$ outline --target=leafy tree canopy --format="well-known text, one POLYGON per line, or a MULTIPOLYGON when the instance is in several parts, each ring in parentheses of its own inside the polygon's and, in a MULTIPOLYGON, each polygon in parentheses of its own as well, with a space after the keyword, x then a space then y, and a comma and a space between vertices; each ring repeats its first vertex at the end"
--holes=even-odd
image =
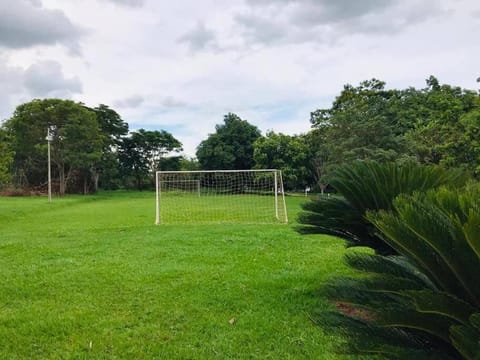
POLYGON ((179 160, 166 160, 165 157, 169 152, 178 152, 182 150, 182 144, 171 134, 165 130, 157 131, 149 131, 141 129, 130 133, 130 136, 123 138, 119 151, 119 158, 123 175, 132 176, 138 189, 142 189, 145 181, 152 182, 155 171, 159 170, 160 164, 163 163, 170 167, 174 166, 179 168, 179 160))
POLYGON ((436 78, 430 77, 427 81, 428 87, 418 92, 419 103, 417 109, 417 120, 413 129, 405 135, 412 153, 422 162, 440 164, 449 167, 463 167, 477 174, 480 169, 480 150, 478 146, 480 139, 479 127, 480 123, 480 97, 476 92, 447 85, 440 85, 436 78))
POLYGON ((254 165, 254 143, 261 135, 260 130, 255 126, 242 119, 233 113, 230 113, 224 116, 224 124, 216 125, 216 132, 209 135, 207 139, 201 142, 197 149, 197 157, 201 167, 204 169, 251 169, 254 165))
POLYGON ((311 113, 312 131, 308 134, 316 178, 323 187, 328 182, 328 173, 339 165, 360 159, 366 159, 380 161, 418 161, 424 163, 438 164, 448 167, 462 167, 476 174, 480 171, 480 134, 478 130, 480 123, 480 98, 477 92, 439 83, 438 79, 432 76, 426 81, 427 85, 424 89, 409 88, 400 90, 385 88, 385 83, 376 79, 362 82, 359 86, 346 85, 330 108, 317 110, 311 113))
POLYGON ((291 136, 271 131, 264 137, 259 137, 254 144, 254 158, 257 168, 261 168, 278 169, 282 170, 285 189, 301 189, 312 182, 309 164, 309 151, 304 136, 291 136))
POLYGON ((65 193, 70 176, 76 171, 90 168, 101 157, 102 138, 100 133, 96 115, 81 104, 69 100, 51 99, 37 100, 17 106, 12 118, 6 121, 5 126, 13 140, 13 149, 15 153, 15 167, 26 183, 32 185, 39 185, 45 181, 47 171, 46 164, 46 157, 47 143, 45 139, 49 127, 53 136, 51 157, 59 177, 59 194, 65 193))
POLYGON ((4 129, 0 128, 0 189, 6 185, 10 182, 12 177, 11 173, 12 169, 14 154, 11 143, 11 139, 9 137, 7 133, 4 129))
POLYGON ((311 113, 311 121, 313 128, 319 131, 324 136, 324 143, 329 142, 330 152, 334 155, 336 163, 360 159, 369 159, 383 161, 394 160, 403 150, 402 138, 398 136, 403 134, 407 125, 392 115, 392 103, 396 102, 400 96, 397 90, 386 90, 384 82, 374 79, 362 83, 357 87, 346 85, 341 93, 336 99, 330 109, 320 109, 311 113))
POLYGON ((128 124, 122 120, 121 116, 114 110, 103 104, 100 104, 99 106, 92 109, 96 114, 98 123, 102 134, 105 138, 104 143, 107 146, 118 144, 121 138, 122 137, 128 134, 128 124))

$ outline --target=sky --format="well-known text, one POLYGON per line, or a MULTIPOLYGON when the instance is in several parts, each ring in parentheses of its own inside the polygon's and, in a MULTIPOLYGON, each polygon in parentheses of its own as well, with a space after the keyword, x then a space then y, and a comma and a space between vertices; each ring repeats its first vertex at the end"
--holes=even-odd
POLYGON ((82 102, 90 106, 105 104, 117 111, 132 129, 167 130, 182 142, 185 156, 194 156, 196 147, 222 122, 225 114, 232 112, 260 128, 263 133, 271 130, 288 134, 299 134, 310 130, 310 112, 320 108, 328 108, 346 83, 355 85, 364 80, 375 78, 386 81, 388 88, 424 87, 426 78, 433 74, 442 82, 470 89, 480 88, 476 80, 480 75, 480 2, 473 0, 180 0, 173 1, 141 0, 0 0, 0 120, 9 118, 17 105, 38 98, 63 98, 82 102))

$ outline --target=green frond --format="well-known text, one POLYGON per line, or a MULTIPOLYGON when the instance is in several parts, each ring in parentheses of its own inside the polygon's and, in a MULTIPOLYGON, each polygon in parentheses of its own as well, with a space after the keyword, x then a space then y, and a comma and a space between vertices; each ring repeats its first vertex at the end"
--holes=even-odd
POLYGON ((468 214, 466 223, 463 226, 463 230, 466 240, 479 259, 480 257, 480 211, 475 211, 471 209, 468 214))
POLYGON ((401 311, 395 306, 393 307, 387 307, 379 308, 374 314, 375 321, 378 325, 388 327, 395 327, 418 330, 432 335, 441 339, 448 344, 450 341, 450 335, 449 330, 452 325, 452 321, 444 316, 436 315, 438 314, 422 313, 413 310, 401 309, 401 311))
POLYGON ((414 305, 416 310, 423 313, 431 313, 447 317, 459 323, 468 324, 470 315, 475 311, 475 308, 468 303, 451 295, 452 294, 435 292, 428 290, 406 290, 401 293, 412 299, 414 305))
POLYGON ((388 210, 392 208, 392 200, 400 194, 411 194, 416 191, 424 191, 444 185, 455 187, 463 186, 465 182, 465 175, 459 170, 448 170, 435 166, 426 166, 415 163, 406 163, 401 165, 394 163, 386 163, 382 164, 372 161, 358 161, 338 169, 332 176, 331 185, 349 201, 355 208, 366 210, 388 210))
POLYGON ((450 271, 449 267, 441 258, 437 256, 434 249, 428 244, 419 240, 417 236, 410 230, 402 219, 390 212, 369 213, 367 216, 372 223, 385 235, 385 240, 396 250, 414 264, 434 283, 436 287, 454 293, 458 288, 456 277, 450 271))
POLYGON ((385 256, 360 253, 350 253, 345 256, 346 263, 353 268, 360 271, 365 272, 390 275, 399 278, 407 279, 418 284, 421 288, 428 288, 432 290, 436 289, 435 285, 415 266, 402 256, 385 256))
POLYGON ((328 283, 324 285, 322 289, 325 296, 333 301, 338 301, 351 304, 358 308, 361 308, 367 311, 377 308, 379 306, 383 306, 387 303, 395 303, 391 296, 395 294, 395 289, 388 291, 375 291, 374 289, 370 290, 369 286, 372 281, 358 281, 358 279, 342 278, 334 278, 328 283))
POLYGON ((480 359, 480 333, 475 328, 471 326, 460 325, 451 327, 450 331, 451 341, 454 346, 457 350, 465 359, 472 360, 476 360, 480 359))
MULTIPOLYGON (((454 211, 447 208, 441 208, 432 201, 431 196, 440 197, 447 193, 443 190, 436 192, 431 192, 426 196, 419 194, 412 196, 400 196, 394 202, 398 217, 405 227, 417 237, 417 241, 423 243, 434 252, 429 255, 432 259, 436 257, 446 266, 453 279, 449 284, 449 290, 480 305, 480 288, 478 284, 478 270, 480 266, 480 260, 468 243, 465 238, 462 224, 457 221, 458 207, 454 205, 454 211)), ((452 190, 448 195, 455 194, 452 190)))
POLYGON ((476 313, 471 315, 469 320, 472 325, 473 326, 478 330, 480 331, 480 312, 478 312, 476 313))
POLYGON ((345 315, 334 312, 321 312, 314 315, 316 321, 347 339, 348 340, 344 347, 338 350, 342 354, 377 355, 390 359, 405 359, 409 358, 414 359, 456 359, 458 354, 438 341, 430 335, 413 330, 405 331, 404 329, 393 327, 383 327, 357 319, 351 318, 345 315))
POLYGON ((395 254, 395 250, 385 243, 365 216, 368 211, 389 210, 393 208, 393 199, 402 193, 411 194, 416 191, 423 191, 443 185, 456 186, 465 184, 465 178, 461 172, 456 170, 447 170, 434 166, 425 166, 414 163, 406 163, 401 165, 394 163, 385 163, 381 164, 373 161, 358 161, 338 168, 332 175, 330 183, 341 197, 321 198, 304 205, 305 213, 300 213, 299 222, 305 226, 298 229, 303 233, 318 233, 334 235, 345 239, 353 246, 367 246, 373 248, 377 253, 386 255, 395 254))

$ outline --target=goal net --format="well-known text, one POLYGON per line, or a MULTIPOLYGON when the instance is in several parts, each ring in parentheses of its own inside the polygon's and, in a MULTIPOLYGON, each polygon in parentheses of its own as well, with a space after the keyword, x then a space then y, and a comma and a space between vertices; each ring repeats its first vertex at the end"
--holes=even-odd
POLYGON ((272 169, 266 170, 222 170, 200 171, 157 171, 156 176, 156 224, 175 223, 287 223, 288 221, 282 177, 281 171, 272 169))

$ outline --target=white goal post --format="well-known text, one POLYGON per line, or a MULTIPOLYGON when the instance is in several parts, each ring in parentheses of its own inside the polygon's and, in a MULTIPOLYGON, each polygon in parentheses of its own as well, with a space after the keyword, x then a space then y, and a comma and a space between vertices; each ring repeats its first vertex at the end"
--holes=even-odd
POLYGON ((177 223, 288 223, 288 218, 281 170, 271 169, 256 169, 252 170, 221 170, 189 171, 156 171, 156 224, 177 223))

